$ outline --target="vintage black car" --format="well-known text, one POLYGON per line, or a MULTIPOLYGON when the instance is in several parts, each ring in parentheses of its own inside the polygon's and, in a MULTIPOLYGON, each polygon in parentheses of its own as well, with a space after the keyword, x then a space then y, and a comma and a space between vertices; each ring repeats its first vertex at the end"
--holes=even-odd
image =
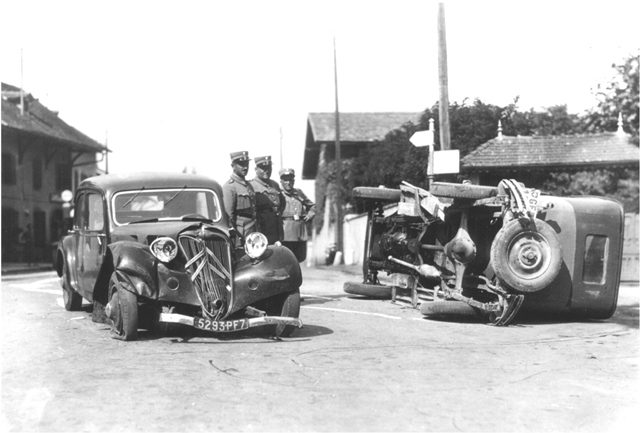
POLYGON ((82 181, 75 194, 73 228, 59 243, 56 264, 57 273, 61 278, 65 308, 70 311, 81 310, 83 298, 93 303, 94 321, 111 323, 111 337, 124 340, 136 340, 139 328, 158 329, 167 328, 163 323, 178 323, 218 333, 240 331, 263 325, 269 335, 286 337, 303 324, 299 320, 301 275, 300 267, 294 255, 284 247, 267 245, 266 237, 260 233, 253 233, 244 240, 244 249, 234 248, 237 233, 231 228, 223 206, 221 186, 205 176, 167 173, 144 173, 142 174, 97 176, 82 181))
POLYGON ((605 319, 611 317, 616 308, 622 258, 624 216, 621 203, 603 197, 557 197, 529 188, 514 180, 504 179, 497 187, 439 182, 434 182, 428 192, 404 182, 400 189, 356 187, 352 194, 369 205, 366 241, 364 247, 363 282, 345 282, 344 290, 351 294, 407 300, 429 318, 479 317, 497 325, 508 325, 520 311, 528 311, 537 315, 605 319), (389 280, 382 282, 379 272, 386 272, 389 280), (389 214, 391 204, 398 207, 389 214))

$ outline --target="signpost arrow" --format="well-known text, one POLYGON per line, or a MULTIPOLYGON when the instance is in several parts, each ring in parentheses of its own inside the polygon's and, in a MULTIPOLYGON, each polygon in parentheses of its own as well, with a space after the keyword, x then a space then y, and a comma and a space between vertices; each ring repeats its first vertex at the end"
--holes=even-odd
POLYGON ((429 130, 424 131, 417 131, 411 136, 410 141, 413 145, 417 147, 422 147, 434 144, 433 143, 433 131, 429 130))

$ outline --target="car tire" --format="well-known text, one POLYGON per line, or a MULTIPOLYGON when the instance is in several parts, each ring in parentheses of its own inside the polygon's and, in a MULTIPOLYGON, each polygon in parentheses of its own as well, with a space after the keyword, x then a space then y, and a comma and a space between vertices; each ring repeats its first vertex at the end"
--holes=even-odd
POLYGON ((352 192, 352 198, 366 199, 378 201, 391 202, 399 202, 402 196, 401 191, 398 189, 381 188, 369 187, 355 187, 352 192))
POLYGON ((520 294, 527 294, 542 290, 550 285, 558 275, 563 261, 561 244, 557 234, 550 225, 539 219, 520 218, 511 221, 501 228, 493 241, 490 254, 492 267, 500 282, 520 294))
POLYGON ((433 319, 449 319, 453 320, 458 319, 479 319, 484 317, 479 310, 464 302, 458 301, 446 301, 433 301, 423 302, 420 307, 421 313, 428 318, 433 319))
POLYGON ((109 305, 110 303, 111 335, 112 338, 126 341, 131 341, 137 339, 138 325, 138 309, 137 296, 121 287, 117 281, 114 273, 110 281, 109 288, 110 298, 109 305))
POLYGON ((80 311, 82 307, 82 296, 70 287, 68 271, 66 261, 63 265, 63 274, 61 278, 61 283, 63 294, 63 300, 66 311, 80 311))
MULTIPOLYGON (((299 317, 300 307, 300 293, 299 288, 293 291, 275 296, 268 300, 267 305, 266 312, 268 316, 277 316, 297 318, 299 317)), ((290 325, 277 324, 279 325, 269 325, 265 327, 268 335, 274 337, 289 337, 297 327, 290 325)))
POLYGON ((343 288, 344 292, 350 294, 368 297, 378 299, 391 299, 392 295, 392 287, 384 285, 372 284, 349 282, 345 282, 343 288))

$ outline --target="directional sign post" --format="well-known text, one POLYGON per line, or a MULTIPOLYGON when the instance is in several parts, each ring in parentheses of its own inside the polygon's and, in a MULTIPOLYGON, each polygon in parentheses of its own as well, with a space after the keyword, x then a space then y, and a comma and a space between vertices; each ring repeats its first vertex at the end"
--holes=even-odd
POLYGON ((433 145, 434 141, 434 135, 432 130, 428 130, 424 131, 417 131, 411 136, 410 140, 413 145, 417 147, 422 147, 426 146, 433 145))

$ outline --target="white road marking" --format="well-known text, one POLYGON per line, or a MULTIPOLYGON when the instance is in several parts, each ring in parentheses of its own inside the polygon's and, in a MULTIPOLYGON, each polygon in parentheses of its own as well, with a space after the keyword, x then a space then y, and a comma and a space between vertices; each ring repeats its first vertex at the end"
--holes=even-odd
POLYGON ((301 294, 301 297, 306 297, 320 299, 334 301, 332 300, 336 300, 335 298, 331 298, 319 296, 307 294, 301 294))
POLYGON ((393 316, 377 313, 373 313, 357 311, 340 309, 330 308, 317 307, 307 306, 302 306, 301 308, 313 309, 331 311, 348 313, 368 315, 376 316, 391 319, 402 320, 402 317, 393 316))

